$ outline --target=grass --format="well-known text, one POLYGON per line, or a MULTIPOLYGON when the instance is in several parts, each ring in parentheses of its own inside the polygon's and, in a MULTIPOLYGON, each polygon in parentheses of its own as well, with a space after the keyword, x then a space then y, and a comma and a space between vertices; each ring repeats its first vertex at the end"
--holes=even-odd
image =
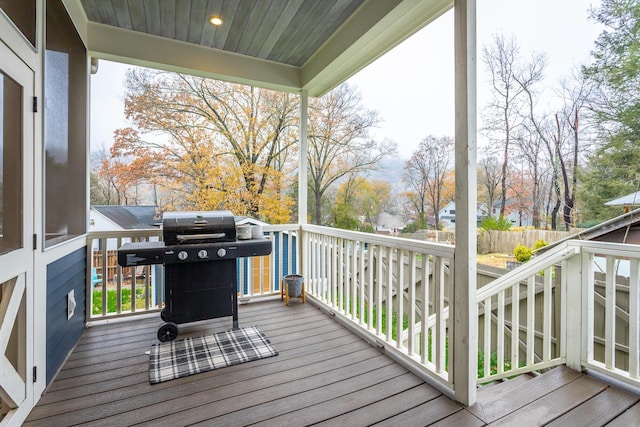
MULTIPOLYGON (((98 315, 102 313, 103 294, 101 290, 94 290, 92 297, 92 312, 94 315, 98 315)), ((117 290, 107 290, 107 313, 113 313, 117 312, 117 290)), ((122 311, 130 311, 132 302, 131 293, 131 288, 124 288, 122 291, 122 311)), ((145 291, 144 287, 136 287, 136 309, 145 309, 144 291, 145 291)))
MULTIPOLYGON (((478 348, 477 371, 477 378, 484 378, 484 352, 478 348)), ((497 354, 494 351, 490 356, 490 375, 497 374, 498 370, 497 354)), ((432 346, 432 334, 429 329, 428 336, 428 352, 427 359, 433 363, 432 346)), ((397 321, 395 312, 392 312, 392 329, 391 334, 393 340, 396 340, 396 327, 397 321)), ((382 334, 386 334, 386 310, 384 307, 381 314, 382 320, 382 334)), ((448 349, 448 336, 445 339, 445 366, 448 367, 449 354, 448 349)), ((347 303, 346 298, 343 302, 343 308, 349 316, 351 313, 352 305, 347 303)), ((507 372, 512 369, 510 360, 504 360, 503 371, 507 372)), ((408 318, 405 314, 403 317, 403 330, 408 329, 408 318)), ((359 299, 356 302, 356 311, 355 315, 357 319, 360 313, 359 306, 359 299)), ((364 316, 365 316, 364 322, 368 324, 368 310, 365 304, 364 316)), ((376 307, 373 307, 373 319, 376 319, 376 307)), ((423 348, 419 344, 417 348, 423 348)), ((337 295, 335 303, 337 304, 337 295)))

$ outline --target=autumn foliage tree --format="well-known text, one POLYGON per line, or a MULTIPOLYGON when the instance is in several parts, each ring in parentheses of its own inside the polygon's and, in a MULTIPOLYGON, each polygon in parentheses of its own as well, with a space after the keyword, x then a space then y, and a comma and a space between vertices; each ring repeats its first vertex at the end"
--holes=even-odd
POLYGON ((289 209, 293 202, 283 194, 288 174, 295 166, 291 161, 297 140, 298 99, 293 95, 196 77, 144 69, 130 69, 126 77, 125 116, 134 124, 131 128, 118 130, 111 152, 113 158, 125 158, 129 160, 128 166, 121 165, 123 174, 145 177, 163 189, 165 207, 169 209, 230 209, 236 214, 262 218, 272 222, 284 222, 289 220, 289 209))
POLYGON ((353 176, 341 183, 336 193, 336 199, 331 212, 331 225, 339 228, 364 231, 373 231, 376 217, 386 209, 391 201, 391 186, 389 182, 380 180, 370 180, 360 176, 353 176))

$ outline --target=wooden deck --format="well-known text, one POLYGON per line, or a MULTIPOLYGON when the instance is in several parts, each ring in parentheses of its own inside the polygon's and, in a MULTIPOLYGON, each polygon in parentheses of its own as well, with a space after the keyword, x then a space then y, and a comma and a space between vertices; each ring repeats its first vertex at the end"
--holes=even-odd
MULTIPOLYGON (((160 319, 143 319, 98 326, 87 329, 76 348, 25 424, 58 426, 81 425, 117 426, 136 425, 170 426, 197 425, 236 426, 253 424, 276 426, 328 425, 351 426, 361 425, 420 426, 545 425, 574 426, 599 425, 627 426, 640 424, 640 396, 599 382, 586 375, 561 367, 537 377, 527 376, 480 388, 476 405, 468 409, 451 400, 310 304, 292 302, 287 308, 280 300, 240 305, 240 326, 257 326, 267 335, 278 352, 278 356, 153 385, 149 384, 147 351, 154 342, 160 319)), ((230 328, 230 318, 184 328, 183 336, 206 333, 230 328)))

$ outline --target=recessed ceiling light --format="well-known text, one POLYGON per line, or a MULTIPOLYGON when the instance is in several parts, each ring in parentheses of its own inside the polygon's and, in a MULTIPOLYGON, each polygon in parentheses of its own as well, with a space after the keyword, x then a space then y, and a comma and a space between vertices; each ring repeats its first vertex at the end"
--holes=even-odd
POLYGON ((213 25, 218 26, 222 25, 223 21, 219 16, 215 15, 214 15, 210 17, 209 18, 209 22, 213 25))

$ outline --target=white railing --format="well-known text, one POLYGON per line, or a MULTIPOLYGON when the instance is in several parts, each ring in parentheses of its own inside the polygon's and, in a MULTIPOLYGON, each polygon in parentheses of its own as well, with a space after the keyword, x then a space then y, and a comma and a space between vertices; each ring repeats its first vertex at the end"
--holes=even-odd
MULTIPOLYGON (((449 321, 449 296, 452 290, 454 246, 306 225, 263 226, 264 235, 272 241, 272 255, 238 260, 239 297, 241 301, 280 294, 282 276, 293 273, 303 274, 308 298, 423 377, 430 379, 443 390, 454 393, 450 365, 456 352, 468 349, 453 349, 449 321)), ((637 387, 640 383, 640 246, 568 240, 479 289, 477 293, 479 359, 477 380, 479 384, 563 364, 577 370, 590 369, 637 387)), ((87 320, 105 319, 161 310, 163 302, 163 270, 160 265, 125 269, 117 266, 115 251, 124 242, 162 239, 160 230, 134 230, 118 232, 93 232, 88 235, 87 272, 87 305, 87 320)))
POLYGON ((453 246, 335 229, 303 224, 303 269, 309 295, 329 309, 330 313, 356 329, 367 338, 429 377, 448 389, 454 390, 449 374, 447 354, 453 354, 447 325, 454 250, 453 246))
MULTIPOLYGON (((598 242, 574 241, 574 245, 581 248, 581 258, 575 260, 575 264, 580 263, 582 267, 572 266, 574 270, 580 269, 582 273, 581 294, 582 310, 575 305, 567 305, 567 315, 576 318, 580 315, 581 321, 567 320, 568 364, 576 369, 575 362, 580 357, 581 366, 624 382, 636 387, 640 386, 640 247, 636 245, 626 245, 598 242), (582 326, 580 337, 576 336, 578 325, 582 326), (580 354, 570 354, 576 348, 581 349, 580 354), (576 344, 581 337, 582 344, 576 344)), ((578 298, 577 291, 573 289, 576 294, 574 299, 578 298)), ((569 277, 568 284, 572 283, 569 277)), ((570 286, 568 291, 573 292, 570 286)))
POLYGON ((640 388, 639 347, 640 304, 638 291, 640 284, 640 250, 637 246, 587 241, 567 241, 478 290, 477 299, 479 318, 478 324, 479 348, 485 359, 479 365, 479 384, 565 363, 576 370, 590 369, 640 388))
POLYGON ((146 266, 122 268, 117 263, 117 249, 125 243, 135 241, 156 241, 161 240, 161 231, 153 229, 143 230, 103 231, 88 233, 87 241, 86 321, 138 314, 142 312, 157 311, 161 308, 163 289, 163 270, 157 266, 146 266))
MULTIPOLYGON (((117 263, 117 249, 125 243, 133 241, 157 241, 163 239, 161 230, 149 229, 143 230, 105 231, 89 233, 87 239, 87 272, 86 293, 87 297, 86 320, 91 321, 128 316, 148 312, 157 312, 162 308, 164 301, 164 278, 162 265, 152 265, 133 267, 120 267, 117 263)), ((296 243, 299 225, 263 226, 264 237, 272 241, 272 255, 238 259, 238 289, 240 301, 280 294, 281 278, 285 275, 298 271, 296 254, 297 250, 296 243)))

